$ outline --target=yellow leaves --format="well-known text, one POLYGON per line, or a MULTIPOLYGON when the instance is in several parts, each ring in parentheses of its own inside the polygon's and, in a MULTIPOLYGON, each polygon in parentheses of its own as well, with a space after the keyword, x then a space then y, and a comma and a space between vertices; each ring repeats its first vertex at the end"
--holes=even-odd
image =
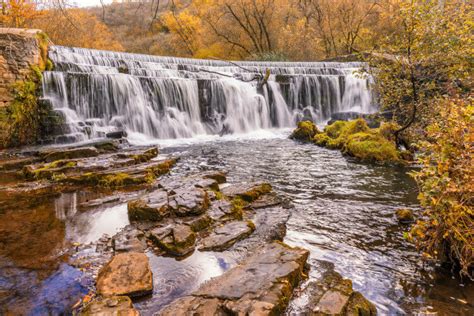
POLYGON ((21 0, 8 0, 6 1, 2 1, 0 8, 2 11, 0 15, 0 25, 8 27, 14 27, 19 28, 28 27, 30 21, 41 16, 42 12, 37 9, 35 3, 31 1, 21 0))
POLYGON ((123 51, 122 45, 114 39, 113 35, 104 23, 101 22, 96 16, 81 9, 69 9, 66 16, 64 12, 57 10, 48 10, 39 18, 32 21, 32 25, 45 31, 54 43, 60 45, 112 50, 123 51))

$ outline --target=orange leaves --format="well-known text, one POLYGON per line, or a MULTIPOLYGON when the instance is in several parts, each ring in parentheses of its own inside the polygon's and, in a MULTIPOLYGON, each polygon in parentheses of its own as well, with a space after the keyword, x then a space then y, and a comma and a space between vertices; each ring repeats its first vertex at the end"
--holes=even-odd
POLYGON ((33 19, 38 17, 42 15, 42 12, 38 11, 34 2, 25 0, 9 0, 3 1, 0 5, 1 12, 0 13, 0 25, 2 26, 20 28, 28 27, 30 23, 33 19))
POLYGON ((114 35, 110 31, 105 24, 100 21, 96 16, 84 10, 78 9, 70 9, 64 12, 60 10, 51 10, 45 10, 43 15, 32 22, 33 26, 41 29, 47 33, 51 40, 56 44, 60 45, 81 47, 122 51, 123 49, 122 45, 114 39, 114 35))

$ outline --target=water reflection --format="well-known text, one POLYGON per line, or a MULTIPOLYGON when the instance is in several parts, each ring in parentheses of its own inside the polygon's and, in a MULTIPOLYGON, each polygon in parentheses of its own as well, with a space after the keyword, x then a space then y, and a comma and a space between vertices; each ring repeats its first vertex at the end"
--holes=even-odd
POLYGON ((172 258, 161 257, 150 254, 149 256, 153 274, 154 286, 153 298, 144 300, 135 304, 142 314, 147 315, 155 313, 175 299, 189 294, 196 290, 202 283, 220 275, 235 265, 236 261, 232 254, 226 253, 203 252, 195 251, 191 256, 182 261, 178 261, 172 258))

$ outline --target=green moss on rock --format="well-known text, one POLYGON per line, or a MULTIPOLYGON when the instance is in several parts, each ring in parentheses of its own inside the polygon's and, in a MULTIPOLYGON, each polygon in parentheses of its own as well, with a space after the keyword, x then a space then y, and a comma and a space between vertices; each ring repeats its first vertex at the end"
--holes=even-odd
POLYGON ((301 141, 310 142, 316 134, 320 133, 320 132, 317 127, 313 122, 309 121, 303 121, 298 123, 298 126, 293 132, 290 136, 291 139, 293 139, 301 141))
POLYGON ((370 133, 368 132, 359 132, 349 137, 343 148, 343 153, 347 154, 350 156, 355 157, 363 161, 376 162, 399 162, 399 157, 398 152, 394 143, 384 138, 379 134, 375 132, 370 133))

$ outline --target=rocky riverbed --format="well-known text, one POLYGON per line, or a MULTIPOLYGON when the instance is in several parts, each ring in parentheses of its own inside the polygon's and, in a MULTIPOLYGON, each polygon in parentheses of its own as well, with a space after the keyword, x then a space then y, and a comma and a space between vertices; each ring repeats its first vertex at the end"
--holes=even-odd
MULTIPOLYGON (((293 204, 274 192, 270 183, 248 181, 227 185, 226 172, 219 170, 209 170, 184 174, 169 174, 179 156, 160 156, 157 147, 131 147, 125 142, 116 140, 96 142, 77 147, 45 148, 29 151, 4 153, 0 166, 3 182, 0 191, 3 212, 13 208, 35 208, 35 204, 48 197, 74 193, 84 195, 76 202, 79 210, 85 213, 100 209, 126 205, 128 224, 112 235, 105 235, 89 242, 63 243, 56 248, 61 253, 49 259, 54 261, 59 258, 79 274, 88 294, 76 293, 77 301, 72 305, 63 305, 63 312, 91 315, 100 315, 104 313, 122 313, 138 315, 132 300, 153 300, 154 288, 166 286, 155 279, 148 256, 175 258, 182 261, 196 253, 233 253, 234 262, 231 268, 201 284, 194 290, 177 296, 153 311, 163 315, 179 315, 200 314, 210 315, 237 314, 274 315, 285 313, 294 291, 307 276, 309 251, 282 243, 293 204)), ((325 284, 310 284, 316 294, 306 309, 309 314, 331 313, 336 310, 341 314, 363 313, 371 315, 376 313, 375 307, 359 294, 355 295, 350 282, 337 275, 325 284)), ((9 298, 15 297, 15 291, 2 290, 5 312, 21 312, 21 307, 8 304, 9 298)), ((5 228, 1 231, 8 236, 14 236, 16 231, 5 228)), ((12 247, 7 238, 3 237, 4 248, 12 247)), ((23 225, 20 216, 14 225, 23 225)), ((59 311, 43 307, 49 312, 59 311)))
MULTIPOLYGON (((345 179, 350 174, 333 174, 331 187, 322 174, 350 168, 352 173, 364 177, 357 181, 373 193, 379 190, 367 179, 365 167, 345 162, 337 153, 313 146, 300 145, 287 140, 226 142, 159 149, 155 146, 131 146, 122 140, 107 140, 70 147, 33 148, 19 152, 2 152, 0 195, 0 304, 2 313, 25 314, 98 314, 119 312, 132 315, 247 314, 298 314, 315 315, 338 314, 376 314, 376 307, 365 296, 375 303, 379 313, 399 313, 390 300, 394 298, 377 285, 378 276, 398 283, 392 269, 375 268, 367 263, 385 258, 357 249, 372 249, 380 243, 356 205, 347 197, 342 200, 338 190, 361 194, 358 205, 378 200, 360 190, 350 190, 345 179), (363 281, 373 285, 373 291, 361 286, 361 261, 367 271, 363 281), (366 232, 364 236, 346 228, 347 218, 357 228, 366 232), (314 170, 320 163, 327 167, 318 179, 314 170), (342 216, 350 210, 352 214, 344 220, 342 216), (274 155, 265 154, 269 149, 274 155)), ((389 250, 385 255, 408 271, 412 259, 397 251, 398 258, 389 250)), ((392 220, 371 218, 382 230, 386 230, 392 220)), ((397 193, 393 178, 384 189, 397 193)), ((391 208, 403 206, 398 199, 386 212, 393 215, 391 208)), ((470 307, 460 301, 459 306, 467 311, 470 307)), ((392 242, 383 249, 398 246, 392 242)))

